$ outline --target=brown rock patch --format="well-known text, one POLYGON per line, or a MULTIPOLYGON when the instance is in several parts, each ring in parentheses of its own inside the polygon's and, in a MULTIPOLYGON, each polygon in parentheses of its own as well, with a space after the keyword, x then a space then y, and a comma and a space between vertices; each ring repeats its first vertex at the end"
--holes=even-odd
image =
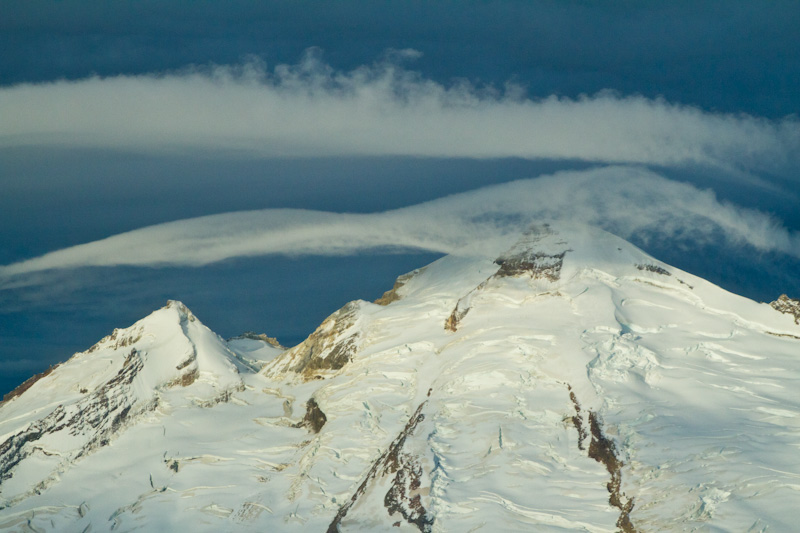
POLYGON ((778 299, 770 303, 770 306, 782 313, 792 315, 796 324, 800 324, 800 299, 789 298, 786 294, 782 294, 778 299))

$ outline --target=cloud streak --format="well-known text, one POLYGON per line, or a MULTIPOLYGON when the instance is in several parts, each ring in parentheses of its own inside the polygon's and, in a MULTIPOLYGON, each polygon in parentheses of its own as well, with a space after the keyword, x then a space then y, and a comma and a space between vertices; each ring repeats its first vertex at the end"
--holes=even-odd
POLYGON ((200 266, 232 258, 263 255, 345 255, 377 250, 417 249, 446 253, 472 253, 476 246, 490 246, 491 253, 499 253, 531 222, 564 219, 599 226, 622 237, 645 242, 649 239, 668 239, 698 245, 713 243, 733 247, 747 245, 761 251, 782 253, 800 259, 800 234, 788 231, 766 214, 719 202, 711 191, 702 191, 691 185, 672 181, 644 168, 612 166, 576 172, 567 172, 488 187, 400 209, 370 214, 343 214, 293 209, 275 209, 230 213, 182 220, 148 227, 49 253, 40 257, 0 267, 0 287, 20 286, 30 274, 48 270, 93 266, 164 266, 171 265, 200 266))
POLYGON ((664 165, 706 165, 732 171, 794 175, 800 161, 800 124, 795 120, 774 121, 748 116, 714 114, 656 99, 602 93, 577 99, 552 97, 540 100, 527 99, 511 85, 501 91, 459 83, 447 87, 403 68, 399 63, 416 55, 412 50, 392 53, 388 60, 346 72, 334 71, 312 51, 297 65, 279 65, 269 72, 257 59, 241 65, 198 68, 162 75, 122 76, 13 86, 0 89, 0 147, 31 145, 91 146, 151 151, 197 149, 234 150, 257 156, 395 155, 490 158, 501 157, 576 159, 601 162, 664 165))

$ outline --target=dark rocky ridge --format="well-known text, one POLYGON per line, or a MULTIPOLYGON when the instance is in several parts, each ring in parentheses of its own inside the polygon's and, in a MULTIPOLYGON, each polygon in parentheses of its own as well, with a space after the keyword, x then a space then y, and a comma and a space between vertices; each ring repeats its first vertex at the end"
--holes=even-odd
POLYGON ((627 497, 621 489, 623 463, 619 456, 615 443, 605 435, 599 416, 596 412, 589 410, 588 415, 589 430, 587 431, 580 403, 573 391, 571 386, 567 385, 571 402, 576 412, 569 420, 573 423, 578 433, 578 446, 581 451, 586 451, 585 440, 591 436, 588 452, 588 456, 606 467, 611 479, 607 485, 610 505, 620 510, 620 515, 615 525, 624 533, 636 533, 637 531, 630 518, 634 505, 634 499, 627 497))
MULTIPOLYGON (((50 476, 42 482, 46 484, 50 478, 70 463, 108 444, 115 434, 123 428, 127 420, 144 412, 154 409, 157 405, 157 399, 149 403, 136 405, 136 396, 130 393, 131 385, 145 363, 136 349, 132 349, 118 373, 101 387, 75 404, 65 407, 60 405, 51 413, 45 417, 32 423, 29 427, 7 439, 0 446, 0 483, 13 477, 15 468, 21 461, 35 453, 51 455, 39 442, 46 437, 63 431, 72 436, 83 437, 85 441, 83 445, 68 455, 59 455, 58 463, 50 476)), ((23 494, 7 503, 11 505, 28 496, 23 494)))
POLYGON ((793 315, 796 324, 800 324, 800 299, 789 298, 786 294, 782 294, 778 299, 770 303, 773 308, 783 313, 793 315))
POLYGON ((392 288, 384 293, 381 297, 374 301, 375 304, 384 306, 401 299, 401 297, 398 293, 399 289, 405 286, 408 282, 410 280, 425 270, 425 267, 424 267, 402 275, 397 278, 392 288))
POLYGON ((673 275, 669 271, 657 265, 649 264, 637 264, 636 266, 639 270, 651 272, 656 273, 662 275, 669 276, 673 275))
MULTIPOLYGON (((390 516, 399 512, 407 522, 414 525, 423 533, 431 532, 434 520, 422 504, 421 495, 417 492, 421 487, 422 467, 414 456, 403 451, 404 443, 426 416, 421 412, 427 403, 426 399, 417 408, 408 421, 405 427, 373 464, 362 482, 351 497, 339 510, 327 529, 327 533, 338 533, 342 521, 361 496, 365 494, 371 482, 379 478, 394 474, 390 488, 384 498, 384 504, 390 516)), ((432 391, 428 390, 428 398, 432 391)))
POLYGON ((500 265, 500 268, 495 275, 497 277, 517 277, 528 274, 535 279, 546 279, 552 282, 557 281, 560 277, 560 271, 563 264, 564 257, 567 252, 566 250, 557 254, 548 254, 541 252, 531 252, 519 254, 511 257, 501 257, 495 260, 496 264, 500 265))

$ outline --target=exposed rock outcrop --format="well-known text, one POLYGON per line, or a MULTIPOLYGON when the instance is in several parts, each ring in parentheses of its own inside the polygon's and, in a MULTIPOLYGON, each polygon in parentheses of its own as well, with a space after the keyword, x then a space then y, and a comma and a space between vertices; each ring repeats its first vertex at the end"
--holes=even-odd
POLYGON ((274 347, 283 350, 287 347, 282 346, 278 340, 274 337, 270 337, 265 334, 258 334, 252 331, 248 331, 240 335, 227 339, 228 341, 242 339, 246 339, 262 341, 274 347))
POLYGON ((588 456, 605 466, 610 476, 610 480, 606 487, 609 493, 609 504, 621 511, 616 526, 624 533, 636 533, 636 529, 631 521, 630 516, 634 506, 634 498, 628 498, 621 488, 622 482, 622 469, 624 465, 618 454, 614 441, 608 438, 603 430, 601 421, 597 413, 591 410, 587 411, 589 428, 588 432, 581 405, 569 384, 568 387, 570 399, 577 414, 570 418, 578 433, 578 446, 581 451, 586 451, 585 441, 591 437, 588 449, 588 456))
POLYGON ((458 304, 449 316, 445 322, 445 330, 453 332, 457 331, 460 321, 465 317, 469 310, 469 307, 465 306, 460 309, 458 304))
POLYGON ((429 533, 432 529, 434 519, 422 504, 420 490, 423 471, 418 459, 403 451, 404 443, 426 416, 422 412, 427 400, 420 404, 400 433, 372 465, 365 478, 351 497, 339 510, 327 530, 328 533, 338 533, 342 521, 350 510, 365 493, 374 481, 385 476, 393 475, 390 488, 384 498, 384 505, 391 516, 399 512, 408 523, 415 525, 422 533, 429 533))
POLYGON ((556 254, 551 254, 531 251, 510 257, 500 257, 494 261, 501 267, 494 276, 501 277, 513 276, 516 277, 528 274, 535 279, 545 279, 552 282, 557 281, 560 277, 560 273, 566 251, 556 254))
POLYGON ((320 431, 327 421, 327 417, 320 407, 316 400, 314 398, 310 398, 306 403, 306 413, 302 421, 296 424, 295 427, 305 427, 314 433, 319 433, 320 431))
POLYGON ((28 379, 13 390, 3 396, 2 402, 0 400, 0 405, 21 395, 41 379, 47 376, 60 365, 53 365, 43 372, 35 375, 28 379))
POLYGON ((357 343, 359 335, 358 328, 354 328, 360 310, 361 302, 356 301, 349 303, 328 317, 308 338, 298 345, 284 353, 263 370, 269 375, 278 374, 289 371, 299 375, 305 380, 322 379, 326 372, 341 370, 352 358, 357 350, 357 343))
POLYGON ((545 279, 552 282, 559 280, 564 257, 567 251, 562 245, 558 251, 553 250, 553 245, 541 246, 542 241, 546 238, 557 234, 546 224, 532 226, 514 246, 495 260, 500 267, 494 277, 519 277, 527 274, 536 279, 545 279))
POLYGON ((131 346, 140 340, 142 335, 141 329, 137 328, 119 329, 115 328, 111 335, 106 336, 97 343, 88 349, 86 353, 92 353, 102 348, 115 349, 131 346))
POLYGON ((402 275, 397 278, 391 290, 385 292, 381 297, 374 301, 375 304, 385 306, 402 298, 398 291, 407 284, 409 280, 410 280, 425 270, 425 267, 424 267, 402 275))
MULTIPOLYGON (((51 473, 43 482, 46 486, 49 479, 68 464, 108 444, 115 434, 119 432, 130 418, 155 408, 158 401, 137 404, 135 395, 130 393, 131 384, 143 367, 143 359, 136 349, 132 349, 118 373, 101 387, 76 403, 65 407, 60 405, 47 416, 31 424, 24 430, 6 439, 0 446, 0 483, 13 477, 15 468, 24 459, 36 453, 54 458, 51 473), (70 436, 72 442, 82 441, 81 445, 65 450, 59 449, 59 433, 70 436)), ((10 504, 23 499, 29 494, 21 494, 12 499, 10 504)))
POLYGON ((669 271, 657 265, 651 264, 637 264, 636 266, 639 270, 651 272, 662 275, 669 276, 673 275, 669 271))
POLYGON ((171 301, 167 306, 126 329, 117 329, 90 349, 76 354, 67 362, 50 370, 51 377, 40 376, 17 390, 17 409, 31 409, 15 425, 7 424, 0 445, 0 506, 12 506, 27 498, 41 493, 77 462, 110 444, 119 434, 135 425, 140 417, 176 400, 203 407, 231 400, 231 393, 245 389, 236 368, 227 358, 222 341, 199 322, 183 304, 171 301), (201 381, 183 396, 179 388, 189 387, 201 381))
POLYGON ((796 324, 800 324, 800 299, 789 298, 786 294, 782 294, 777 300, 770 303, 773 308, 783 313, 793 315, 796 324))
POLYGON ((556 234, 548 224, 532 226, 514 246, 493 261, 500 266, 496 272, 459 300, 451 313, 446 320, 444 326, 445 330, 453 332, 457 331, 460 323, 471 309, 471 299, 484 290, 496 280, 509 277, 523 277, 527 276, 533 279, 541 279, 553 282, 559 281, 564 258, 569 249, 565 249, 565 243, 555 243, 555 248, 560 251, 553 251, 554 243, 548 243, 544 245, 541 241, 556 234))
POLYGON ((471 301, 473 296, 483 290, 486 285, 492 278, 491 276, 490 278, 483 282, 463 297, 459 299, 451 313, 446 320, 444 327, 446 331, 456 332, 460 323, 470 310, 471 308, 471 301))

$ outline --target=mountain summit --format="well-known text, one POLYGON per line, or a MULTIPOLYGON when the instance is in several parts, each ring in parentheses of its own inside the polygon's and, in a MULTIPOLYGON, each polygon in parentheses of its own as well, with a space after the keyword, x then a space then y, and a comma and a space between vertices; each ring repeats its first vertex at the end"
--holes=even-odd
POLYGON ((303 343, 286 350, 271 338, 251 334, 225 341, 206 328, 182 303, 173 302, 9 394, 0 407, 0 529, 14 531, 242 530, 299 531, 644 531, 665 530, 792 531, 798 496, 800 337, 796 300, 783 296, 771 306, 750 301, 658 261, 623 240, 595 228, 561 223, 531 227, 513 243, 490 243, 446 257, 403 276, 378 302, 353 301, 330 316, 303 343))

